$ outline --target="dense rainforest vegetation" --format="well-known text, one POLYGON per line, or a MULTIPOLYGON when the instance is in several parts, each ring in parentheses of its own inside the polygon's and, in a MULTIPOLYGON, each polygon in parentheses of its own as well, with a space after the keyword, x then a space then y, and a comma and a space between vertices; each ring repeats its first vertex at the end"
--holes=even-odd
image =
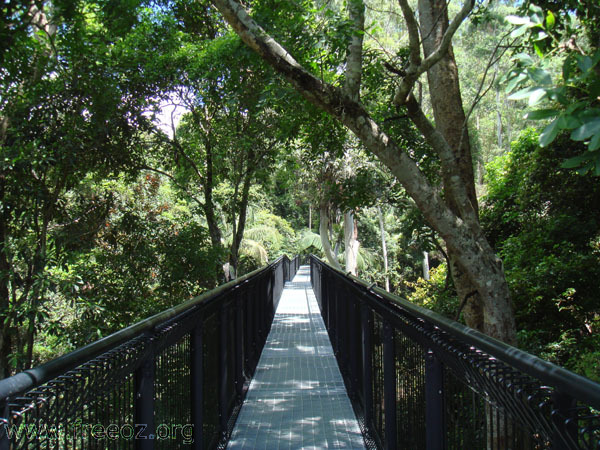
POLYGON ((256 268, 281 255, 316 253, 335 266, 374 282, 398 295, 600 381, 600 301, 596 290, 600 274, 600 9, 595 1, 353 0, 339 1, 207 0, 10 0, 1 4, 0 32, 0 378, 72 350, 256 268))

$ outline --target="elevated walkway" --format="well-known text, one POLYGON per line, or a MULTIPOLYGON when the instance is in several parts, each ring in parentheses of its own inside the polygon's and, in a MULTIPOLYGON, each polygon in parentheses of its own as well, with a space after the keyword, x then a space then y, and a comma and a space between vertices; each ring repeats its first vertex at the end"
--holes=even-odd
POLYGON ((363 437, 348 397, 310 281, 309 266, 301 266, 295 278, 286 284, 273 321, 272 327, 227 449, 307 449, 340 448, 364 449, 363 437))

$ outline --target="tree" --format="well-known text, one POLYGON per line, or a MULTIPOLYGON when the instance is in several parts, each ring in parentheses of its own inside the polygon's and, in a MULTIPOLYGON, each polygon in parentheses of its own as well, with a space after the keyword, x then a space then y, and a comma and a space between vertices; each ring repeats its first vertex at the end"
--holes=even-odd
POLYGON ((569 131, 572 140, 585 142, 587 149, 563 162, 562 167, 575 168, 581 173, 593 171, 600 176, 600 105, 598 100, 600 92, 600 34, 600 10, 593 1, 574 2, 539 1, 524 3, 520 15, 507 16, 507 21, 514 25, 513 36, 521 40, 513 60, 513 67, 506 75, 506 91, 513 94, 508 99, 517 100, 527 100, 529 106, 538 108, 525 114, 526 119, 548 122, 539 138, 539 146, 548 146, 555 140, 561 131, 569 131), (555 70, 558 62, 560 69, 555 70))
MULTIPOLYGON (((94 2, 76 5, 59 1, 54 3, 34 2, 22 13, 10 17, 17 22, 9 25, 19 30, 10 40, 10 51, 3 53, 0 82, 0 205, 0 351, 0 375, 8 375, 11 367, 26 368, 31 365, 34 340, 42 309, 55 282, 51 276, 52 269, 64 265, 68 250, 78 243, 59 236, 63 224, 72 221, 84 222, 84 217, 73 217, 68 198, 89 177, 110 178, 123 171, 132 171, 143 145, 142 134, 151 127, 147 112, 151 98, 164 87, 164 80, 151 54, 163 52, 170 42, 159 39, 160 33, 152 34, 162 25, 153 21, 152 12, 139 10, 138 3, 115 19, 109 10, 94 2)), ((103 210, 102 202, 91 201, 82 211, 103 210)))
POLYGON ((338 88, 322 80, 303 67, 273 37, 269 35, 251 18, 243 7, 233 0, 212 0, 215 5, 245 43, 288 79, 306 99, 329 113, 352 131, 367 149, 375 155, 389 168, 413 199, 427 220, 445 241, 448 248, 454 253, 456 260, 465 270, 469 279, 481 297, 484 311, 484 331, 490 335, 514 343, 515 328, 508 286, 505 279, 502 264, 485 238, 478 221, 476 210, 469 197, 469 187, 464 184, 460 169, 451 146, 441 133, 424 115, 412 91, 419 77, 441 60, 446 54, 455 32, 474 6, 474 1, 467 1, 448 27, 436 49, 422 60, 417 22, 406 0, 400 2, 410 38, 409 59, 394 98, 394 104, 404 109, 409 118, 421 132, 440 160, 445 179, 450 180, 445 191, 454 197, 460 216, 448 208, 437 189, 432 186, 405 150, 374 121, 364 105, 358 102, 338 88))
POLYGON ((170 171, 169 176, 181 187, 184 194, 195 200, 205 215, 213 247, 218 248, 225 246, 225 235, 229 234, 226 278, 237 276, 240 246, 243 240, 252 185, 258 181, 265 181, 280 149, 291 133, 287 117, 281 113, 277 94, 270 89, 276 84, 272 75, 262 62, 241 43, 235 34, 226 34, 196 45, 184 40, 182 51, 173 57, 180 72, 172 101, 187 111, 178 127, 172 124, 173 134, 170 138, 162 133, 161 140, 172 148, 171 156, 166 163, 170 171))
POLYGON ((508 279, 514 299, 520 346, 544 358, 595 379, 600 378, 598 359, 598 309, 596 281, 600 275, 599 247, 600 227, 600 187, 596 178, 591 174, 582 175, 570 170, 557 168, 563 160, 585 151, 583 143, 571 141, 567 133, 560 134, 553 143, 545 147, 538 147, 539 133, 528 129, 513 143, 511 152, 499 158, 489 165, 488 176, 489 190, 482 202, 482 222, 489 240, 504 260, 508 279))

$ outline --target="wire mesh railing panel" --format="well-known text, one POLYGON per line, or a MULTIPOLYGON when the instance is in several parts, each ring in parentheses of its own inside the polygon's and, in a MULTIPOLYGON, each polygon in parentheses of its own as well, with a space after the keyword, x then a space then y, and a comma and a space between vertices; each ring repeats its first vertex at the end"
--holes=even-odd
POLYGON ((202 426, 203 442, 204 448, 210 448, 216 445, 219 439, 219 409, 215 406, 219 404, 219 352, 220 342, 218 313, 216 312, 204 318, 203 325, 203 376, 203 419, 202 426))
POLYGON ((162 350, 155 359, 156 367, 155 392, 156 448, 161 449, 176 449, 189 447, 193 439, 193 426, 191 418, 191 400, 190 396, 191 376, 191 337, 187 333, 183 338, 162 350))
POLYGON ((373 426, 377 435, 383 440, 385 435, 384 431, 385 427, 384 398, 384 378, 383 355, 383 319, 379 314, 373 314, 372 357, 372 361, 371 365, 372 373, 372 396, 373 426))
POLYGON ((506 449, 600 449, 600 385, 408 302, 334 269, 311 256, 311 279, 347 385, 360 391, 351 397, 359 421, 364 418, 361 424, 367 445, 387 448, 506 449), (362 359, 359 365, 350 356, 355 349, 352 333, 360 334, 362 359), (354 302, 360 305, 360 327, 353 320, 354 302), (346 300, 340 309, 340 292, 346 300))
POLYGON ((424 349, 401 332, 396 330, 395 335, 396 404, 397 430, 397 445, 401 448, 425 448, 426 439, 425 408, 425 366, 424 349))
POLYGON ((274 294, 280 295, 286 279, 294 276, 298 266, 298 257, 291 261, 285 256, 267 266, 189 301, 165 311, 65 356, 0 382, 0 450, 29 449, 146 449, 212 448, 224 447, 247 388, 249 376, 253 373, 273 317, 274 294))
POLYGON ((121 346, 22 395, 11 399, 7 405, 10 416, 7 432, 10 439, 7 447, 17 449, 42 449, 46 448, 85 449, 108 448, 133 448, 134 431, 133 426, 133 381, 132 372, 146 354, 147 344, 139 339, 121 346))

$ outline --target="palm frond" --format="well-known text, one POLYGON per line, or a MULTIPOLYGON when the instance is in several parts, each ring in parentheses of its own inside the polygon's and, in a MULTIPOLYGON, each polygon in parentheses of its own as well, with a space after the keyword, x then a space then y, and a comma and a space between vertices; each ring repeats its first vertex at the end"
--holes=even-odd
POLYGON ((306 230, 302 232, 300 240, 298 244, 300 250, 302 251, 307 249, 313 247, 322 253, 323 249, 321 240, 320 235, 309 230, 306 230))
POLYGON ((268 254, 266 249, 258 242, 254 240, 244 238, 241 242, 239 251, 241 255, 242 254, 252 258, 256 261, 261 265, 265 265, 268 261, 268 254))

